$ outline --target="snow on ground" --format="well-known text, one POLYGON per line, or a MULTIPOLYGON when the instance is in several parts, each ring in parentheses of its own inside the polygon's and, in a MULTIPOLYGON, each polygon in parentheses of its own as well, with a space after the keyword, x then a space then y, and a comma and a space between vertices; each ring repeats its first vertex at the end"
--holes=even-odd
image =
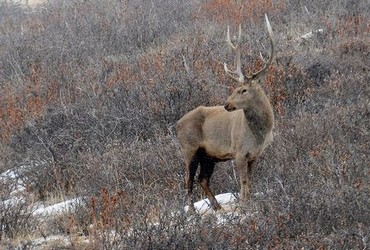
MULTIPOLYGON (((0 201, 0 209, 16 207, 18 205, 25 203, 28 198, 26 189, 22 174, 21 172, 32 166, 30 165, 25 165, 23 166, 19 166, 8 170, 0 174, 0 183, 8 186, 10 192, 4 200, 0 201)), ((76 198, 71 199, 51 205, 47 205, 44 203, 36 202, 28 206, 29 211, 33 211, 32 215, 40 220, 45 222, 50 217, 72 211, 76 204, 80 203, 82 199, 80 196, 76 198)), ((59 246, 71 246, 71 240, 69 237, 60 235, 52 235, 30 240, 30 249, 50 249, 52 245, 59 246)), ((34 163, 36 166, 38 163, 34 163)))
MULTIPOLYGON (((10 197, 6 200, 0 201, 0 205, 16 204, 25 200, 25 187, 24 183, 20 177, 20 175, 24 169, 30 166, 19 166, 19 167, 8 170, 0 174, 0 182, 4 182, 10 185, 11 189, 10 197)), ((82 201, 80 196, 76 198, 70 199, 56 204, 48 205, 43 204, 39 203, 34 204, 34 209, 33 216, 43 217, 56 215, 64 213, 69 211, 77 204, 82 201)), ((223 208, 223 212, 230 212, 235 205, 237 198, 238 194, 232 193, 225 193, 214 196, 223 208)), ((210 205, 208 198, 194 203, 196 212, 200 215, 205 215, 214 212, 210 205)), ((187 205, 184 209, 186 213, 190 209, 187 205)))
MULTIPOLYGON (((210 215, 214 216, 216 219, 216 223, 220 225, 224 225, 228 224, 233 221, 238 221, 248 219, 246 218, 255 216, 259 212, 250 213, 245 209, 238 203, 238 199, 239 193, 224 193, 215 196, 216 199, 220 205, 221 205, 222 209, 218 211, 214 211, 211 207, 210 203, 208 198, 194 203, 196 213, 203 217, 210 215)), ((252 195, 260 197, 266 195, 262 192, 259 192, 252 195)), ((187 214, 190 206, 186 206, 184 209, 187 214)), ((266 194, 272 192, 274 190, 267 190, 266 194)))
MULTIPOLYGON (((24 182, 20 177, 21 173, 30 166, 24 165, 10 169, 0 174, 0 182, 4 183, 10 187, 10 192, 9 196, 6 200, 0 201, 0 206, 6 207, 11 205, 15 205, 19 203, 24 202, 26 198, 26 188, 24 182)), ((37 203, 33 204, 35 211, 33 212, 33 216, 50 216, 59 214, 70 211, 75 205, 81 201, 81 197, 71 199, 56 204, 48 205, 37 203)))
POLYGON ((21 166, 14 168, 6 171, 0 174, 0 182, 2 182, 9 186, 11 191, 10 194, 11 197, 17 196, 25 191, 25 184, 21 178, 20 177, 20 173, 28 167, 26 166, 21 166))
POLYGON ((39 248, 46 249, 45 247, 54 243, 54 244, 56 243, 60 246, 64 246, 66 247, 71 245, 70 241, 66 236, 60 235, 52 235, 54 236, 50 236, 38 238, 32 240, 32 248, 35 249, 39 248))
POLYGON ((44 205, 39 207, 33 212, 33 216, 49 216, 58 215, 72 210, 75 205, 76 204, 80 203, 82 198, 80 197, 76 197, 78 198, 75 198, 58 203, 48 206, 44 206, 44 205))
POLYGON ((48 1, 46 0, 13 0, 13 2, 21 4, 32 7, 35 7, 36 6, 44 3, 48 1))
POLYGON ((3 201, 0 201, 0 207, 5 207, 14 206, 18 204, 20 204, 20 203, 25 201, 24 197, 12 197, 3 201))
MULTIPOLYGON (((236 204, 238 194, 232 193, 225 193, 214 196, 222 207, 223 210, 215 212, 211 207, 208 199, 206 199, 199 201, 194 204, 197 213, 202 216, 215 215, 219 224, 225 224, 230 222, 230 219, 234 218, 239 219, 248 215, 244 214, 242 215, 238 213, 237 209, 237 202, 236 204)), ((6 200, 0 201, 0 207, 12 206, 25 201, 27 198, 27 192, 24 183, 21 178, 22 171, 31 166, 21 166, 6 171, 0 174, 0 182, 5 183, 11 188, 9 197, 6 200)), ((82 201, 83 197, 78 197, 54 204, 48 205, 44 203, 38 202, 31 205, 32 206, 30 211, 34 210, 32 214, 35 217, 45 222, 48 218, 71 211, 76 205, 82 201)), ((38 249, 46 247, 51 244, 56 244, 69 246, 71 241, 68 237, 59 235, 51 235, 31 240, 33 248, 30 249, 38 249)), ((154 221, 149 222, 151 226, 156 227, 160 226, 158 221, 152 220, 154 221)), ((189 208, 187 205, 182 212, 188 212, 189 208)), ((190 220, 193 215, 189 215, 190 220)), ((83 239, 87 241, 89 239, 83 239)))
POLYGON ((318 30, 314 30, 305 34, 299 37, 302 39, 307 39, 311 38, 316 35, 324 33, 324 30, 322 29, 316 29, 318 30))
MULTIPOLYGON (((215 197, 218 202, 223 208, 225 211, 226 209, 224 208, 228 208, 236 202, 238 194, 230 193, 223 193, 225 194, 220 194, 215 196, 215 197)), ((203 215, 213 211, 210 204, 209 200, 208 198, 194 203, 194 205, 195 209, 198 214, 203 215)), ((185 208, 185 212, 188 212, 190 206, 186 206, 185 208)))

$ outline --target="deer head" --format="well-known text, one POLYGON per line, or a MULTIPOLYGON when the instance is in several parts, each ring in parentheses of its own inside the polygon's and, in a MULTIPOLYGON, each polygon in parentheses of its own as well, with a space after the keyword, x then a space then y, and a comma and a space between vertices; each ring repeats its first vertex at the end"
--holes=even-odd
POLYGON ((260 99, 264 94, 261 95, 261 91, 263 91, 260 87, 260 83, 272 62, 274 55, 274 44, 272 28, 267 16, 265 15, 266 24, 268 32, 271 49, 267 60, 263 58, 262 54, 260 53, 261 60, 264 62, 264 66, 258 71, 249 75, 244 76, 241 63, 241 54, 240 50, 241 36, 241 25, 239 25, 238 37, 236 44, 233 44, 230 37, 229 26, 227 29, 227 42, 232 49, 236 52, 236 71, 229 70, 226 63, 224 63, 224 68, 226 73, 234 80, 243 85, 235 89, 228 99, 225 105, 225 110, 232 111, 240 108, 244 108, 246 104, 251 104, 256 103, 257 105, 260 103, 260 99))

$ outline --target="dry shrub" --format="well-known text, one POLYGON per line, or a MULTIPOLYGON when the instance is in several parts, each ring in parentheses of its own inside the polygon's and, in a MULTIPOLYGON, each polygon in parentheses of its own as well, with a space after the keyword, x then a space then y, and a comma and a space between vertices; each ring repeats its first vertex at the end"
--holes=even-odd
POLYGON ((226 22, 238 24, 245 20, 250 20, 254 21, 257 20, 266 13, 274 14, 275 15, 280 14, 284 12, 286 8, 286 0, 280 0, 276 1, 266 0, 234 1, 230 0, 226 1, 222 0, 212 0, 201 4, 199 10, 195 15, 197 19, 205 20, 222 23, 226 22))
POLYGON ((4 239, 4 242, 9 239, 13 239, 25 238, 29 235, 32 235, 35 230, 37 230, 39 223, 32 215, 32 204, 30 200, 12 199, 14 200, 8 200, 0 203, 0 239, 1 243, 4 239))
MULTIPOLYGON (((1 28, 7 35, 0 38, 5 47, 0 52, 0 63, 4 71, 0 73, 2 95, 0 101, 1 136, 2 169, 11 168, 5 164, 29 162, 31 166, 23 177, 31 192, 36 192, 42 200, 57 194, 86 197, 78 211, 56 219, 57 225, 52 231, 68 234, 84 234, 92 237, 91 249, 148 248, 276 248, 366 248, 369 244, 369 175, 367 167, 370 147, 367 139, 369 119, 368 52, 367 38, 369 18, 365 2, 344 0, 305 3, 309 13, 296 1, 244 1, 242 6, 232 1, 164 1, 152 2, 112 1, 108 5, 98 1, 70 1, 64 5, 54 1, 45 9, 29 13, 17 7, 1 8, 1 28), (263 86, 268 92, 276 114, 275 141, 266 151, 253 173, 252 196, 247 209, 254 215, 246 218, 233 217, 224 225, 217 224, 215 217, 200 218, 186 216, 181 210, 185 204, 183 184, 183 161, 174 132, 175 122, 188 111, 199 105, 222 105, 227 96, 228 89, 234 86, 224 74, 221 60, 231 64, 233 57, 226 47, 224 39, 226 25, 241 22, 246 31, 242 54, 248 72, 260 69, 261 61, 256 59, 263 46, 256 46, 258 41, 265 41, 265 28, 262 19, 265 12, 271 17, 277 46, 277 56, 263 86), (323 27, 326 33, 303 43, 292 44, 296 37, 285 37, 285 33, 302 34, 323 27), (22 35, 20 23, 26 17, 22 35)), ((223 163, 216 168, 211 184, 215 193, 237 191, 238 187, 232 163, 223 163)), ((197 198, 202 199, 202 193, 198 186, 197 198)))

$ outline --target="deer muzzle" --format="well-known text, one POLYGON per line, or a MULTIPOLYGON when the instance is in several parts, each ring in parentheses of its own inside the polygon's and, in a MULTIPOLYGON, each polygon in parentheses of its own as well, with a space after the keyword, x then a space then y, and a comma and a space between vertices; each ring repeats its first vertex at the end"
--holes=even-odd
POLYGON ((236 107, 235 106, 230 104, 231 103, 226 103, 224 106, 225 109, 230 112, 236 110, 236 107))

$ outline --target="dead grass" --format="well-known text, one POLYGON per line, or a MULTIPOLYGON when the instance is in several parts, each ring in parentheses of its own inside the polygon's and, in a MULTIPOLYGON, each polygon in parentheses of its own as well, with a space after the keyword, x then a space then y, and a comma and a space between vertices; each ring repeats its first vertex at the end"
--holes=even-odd
MULTIPOLYGON (((7 2, 0 2, 0 28, 1 32, 0 71, 0 155, 0 171, 26 164, 31 166, 21 177, 27 184, 27 193, 43 201, 61 195, 67 197, 86 196, 75 212, 55 218, 45 234, 61 234, 70 236, 72 247, 79 248, 78 237, 90 237, 90 243, 80 243, 90 249, 151 248, 163 249, 196 248, 232 249, 237 248, 305 248, 364 249, 369 246, 369 174, 368 167, 370 146, 368 141, 369 107, 369 45, 366 40, 369 34, 369 3, 339 0, 301 5, 294 1, 246 1, 242 7, 233 1, 209 1, 200 4, 195 1, 159 1, 154 7, 148 2, 112 1, 107 5, 97 1, 71 1, 66 5, 51 1, 43 10, 35 8, 32 12, 7 2), (268 13, 276 36, 277 56, 263 86, 270 97, 276 116, 275 140, 263 156, 253 174, 252 196, 246 211, 254 216, 246 218, 233 217, 224 225, 218 224, 214 216, 190 217, 180 212, 185 204, 183 184, 184 174, 182 158, 172 125, 186 112, 199 105, 218 105, 223 103, 233 86, 225 76, 221 61, 232 61, 225 45, 225 27, 241 22, 245 31, 243 54, 248 70, 260 67, 258 52, 265 50, 258 42, 264 40, 263 13, 268 13), (323 34, 298 43, 296 37, 322 27, 323 34), (157 223, 149 223, 154 217, 157 223)), ((1 245, 10 248, 16 244, 14 239, 27 238, 34 225, 30 218, 21 213, 8 215, 2 208, 0 215, 0 237, 8 239, 1 245), (26 222, 10 229, 4 230, 4 224, 17 222, 22 217, 26 222)), ((216 193, 239 191, 237 177, 231 163, 222 163, 216 170, 211 184, 216 193)), ((1 188, 1 200, 8 198, 10 190, 1 188)), ((202 199, 202 192, 197 189, 198 198, 202 199)))

